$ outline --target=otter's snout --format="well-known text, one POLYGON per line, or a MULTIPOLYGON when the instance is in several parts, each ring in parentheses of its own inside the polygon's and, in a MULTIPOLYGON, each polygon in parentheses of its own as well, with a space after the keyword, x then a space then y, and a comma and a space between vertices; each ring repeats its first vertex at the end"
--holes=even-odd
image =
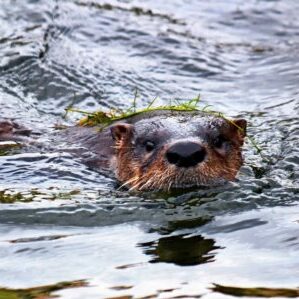
POLYGON ((196 166, 196 165, 204 160, 206 155, 206 151, 204 147, 197 143, 193 142, 178 142, 173 145, 168 149, 166 153, 166 157, 169 163, 174 164, 179 167, 189 167, 196 166))

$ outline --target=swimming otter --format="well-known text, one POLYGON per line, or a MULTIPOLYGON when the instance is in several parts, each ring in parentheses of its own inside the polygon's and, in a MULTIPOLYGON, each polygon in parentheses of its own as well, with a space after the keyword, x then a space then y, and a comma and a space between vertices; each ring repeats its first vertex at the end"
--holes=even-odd
MULTIPOLYGON (((112 171, 117 180, 124 186, 132 190, 168 190, 172 188, 180 188, 215 185, 227 181, 234 180, 242 163, 241 151, 246 133, 246 121, 242 119, 237 119, 232 122, 221 117, 198 111, 179 111, 160 110, 143 113, 118 122, 100 131, 99 126, 90 127, 74 126, 55 133, 51 136, 51 140, 62 144, 77 156, 81 158, 90 166, 102 171, 112 171)), ((0 141, 14 138, 20 139, 22 135, 30 135, 29 130, 13 122, 4 121, 0 123, 0 141)))

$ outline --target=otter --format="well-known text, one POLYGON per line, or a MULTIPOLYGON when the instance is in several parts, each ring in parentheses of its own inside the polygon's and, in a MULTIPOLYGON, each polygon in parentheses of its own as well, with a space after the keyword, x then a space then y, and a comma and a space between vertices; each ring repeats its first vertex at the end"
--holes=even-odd
MULTIPOLYGON (((242 148, 246 134, 246 120, 242 119, 229 120, 216 115, 198 111, 183 111, 157 110, 135 115, 116 122, 104 128, 100 126, 73 126, 51 134, 50 139, 52 144, 59 144, 64 150, 68 150, 92 168, 107 174, 112 174, 119 182, 121 186, 129 189, 142 191, 151 190, 165 190, 217 185, 225 182, 234 180, 243 162, 242 153, 242 148)), ((30 130, 12 121, 6 120, 0 122, 0 140, 26 140, 31 134, 30 130)))

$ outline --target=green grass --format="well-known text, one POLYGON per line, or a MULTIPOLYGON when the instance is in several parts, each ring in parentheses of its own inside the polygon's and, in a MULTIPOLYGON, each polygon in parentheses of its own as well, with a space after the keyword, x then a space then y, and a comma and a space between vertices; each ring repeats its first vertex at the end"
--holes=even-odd
POLYGON ((177 101, 173 104, 162 106, 153 106, 157 98, 154 98, 153 100, 147 107, 139 109, 136 108, 137 98, 137 93, 136 93, 131 107, 127 109, 121 110, 114 109, 107 112, 102 111, 90 112, 85 111, 70 107, 66 109, 66 112, 77 112, 86 116, 78 122, 80 125, 85 126, 101 125, 104 127, 108 126, 117 121, 126 119, 143 113, 161 110, 178 111, 205 111, 205 108, 199 110, 198 104, 200 100, 199 95, 197 98, 186 101, 182 103, 177 102, 177 101))

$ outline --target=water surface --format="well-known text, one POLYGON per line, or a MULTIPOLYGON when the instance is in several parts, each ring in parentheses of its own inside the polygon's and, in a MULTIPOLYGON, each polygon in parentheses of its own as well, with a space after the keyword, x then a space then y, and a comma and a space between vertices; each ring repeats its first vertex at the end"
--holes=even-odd
POLYGON ((136 298, 232 298, 237 295, 256 296, 295 297, 299 284, 299 232, 298 170, 299 56, 299 4, 296 0, 256 1, 152 1, 63 1, 3 0, 0 9, 0 116, 12 118, 41 132, 45 139, 55 124, 72 124, 79 116, 74 113, 63 119, 64 109, 70 105, 86 110, 129 108, 137 86, 139 94, 138 107, 146 107, 157 95, 161 104, 173 99, 189 99, 201 93, 202 105, 208 104, 230 116, 245 117, 249 122, 248 134, 253 137, 262 149, 261 157, 248 139, 244 150, 245 162, 236 182, 218 188, 190 191, 180 194, 134 194, 116 190, 113 181, 94 172, 67 153, 48 151, 44 148, 30 152, 20 149, 0 150, 0 298, 17 288, 20 296, 25 292, 58 295, 62 298, 109 298, 113 297, 136 298))

